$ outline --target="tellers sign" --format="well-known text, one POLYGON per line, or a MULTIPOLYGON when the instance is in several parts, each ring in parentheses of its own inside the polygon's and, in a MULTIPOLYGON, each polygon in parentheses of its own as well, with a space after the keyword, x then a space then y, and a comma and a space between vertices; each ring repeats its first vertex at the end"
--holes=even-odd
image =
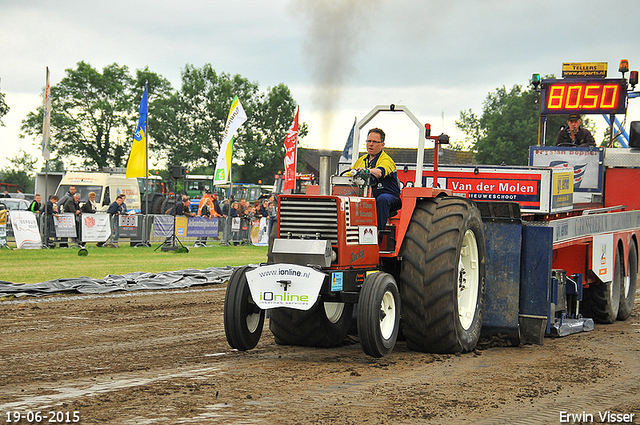
POLYGON ((616 114, 625 113, 627 96, 627 82, 623 79, 595 79, 583 80, 575 79, 563 80, 547 79, 542 82, 541 114, 569 114, 575 112, 583 114, 616 114))

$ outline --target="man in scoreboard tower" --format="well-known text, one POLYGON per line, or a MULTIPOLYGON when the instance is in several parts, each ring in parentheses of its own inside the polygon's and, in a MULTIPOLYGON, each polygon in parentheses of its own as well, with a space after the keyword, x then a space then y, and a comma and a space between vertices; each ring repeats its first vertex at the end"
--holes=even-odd
POLYGON ((556 146, 577 147, 588 147, 596 145, 595 140, 589 130, 580 127, 582 122, 580 114, 576 113, 571 113, 568 119, 567 127, 561 129, 557 136, 556 142, 556 146))

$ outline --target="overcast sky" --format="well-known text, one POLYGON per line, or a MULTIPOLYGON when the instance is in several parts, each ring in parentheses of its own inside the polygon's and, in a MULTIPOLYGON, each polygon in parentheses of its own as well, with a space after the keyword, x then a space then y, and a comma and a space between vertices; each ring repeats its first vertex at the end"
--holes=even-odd
MULTIPOLYGON (((331 149, 342 149, 355 116, 360 119, 377 104, 406 104, 421 122, 430 122, 434 133, 446 132, 461 139, 453 124, 463 110, 472 109, 479 114, 487 94, 502 86, 527 85, 532 73, 561 75, 562 62, 609 62, 609 77, 619 77, 617 70, 620 58, 628 58, 632 69, 640 69, 640 37, 635 20, 640 18, 640 0, 610 1, 595 0, 561 1, 400 0, 299 0, 173 1, 163 0, 57 1, 0 0, 0 87, 11 110, 3 120, 7 127, 0 127, 0 168, 21 149, 42 158, 32 139, 18 139, 20 122, 40 104, 46 65, 50 68, 52 86, 81 60, 99 69, 114 62, 134 70, 146 67, 170 80, 176 90, 180 85, 180 74, 186 63, 200 67, 209 62, 216 71, 240 75, 259 84, 261 91, 280 83, 288 85, 300 107, 300 120, 308 123, 310 134, 301 143, 314 148, 326 143, 331 149)), ((407 119, 392 117, 372 122, 388 130, 387 146, 416 146, 417 135, 400 129, 414 126, 407 119)), ((631 101, 629 120, 640 120, 640 106, 631 101)), ((599 133, 604 130, 604 119, 596 117, 599 133)))

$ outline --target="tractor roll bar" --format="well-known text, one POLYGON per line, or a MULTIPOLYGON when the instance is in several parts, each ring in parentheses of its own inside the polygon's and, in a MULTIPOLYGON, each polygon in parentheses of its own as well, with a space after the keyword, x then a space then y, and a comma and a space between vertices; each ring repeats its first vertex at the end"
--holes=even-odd
POLYGON ((419 130, 418 150, 417 155, 414 187, 422 187, 422 174, 424 157, 425 141, 425 127, 405 105, 392 105, 378 105, 371 110, 365 117, 358 122, 354 132, 354 151, 355 155, 352 156, 352 167, 358 158, 360 130, 366 125, 380 112, 403 112, 415 123, 419 130))

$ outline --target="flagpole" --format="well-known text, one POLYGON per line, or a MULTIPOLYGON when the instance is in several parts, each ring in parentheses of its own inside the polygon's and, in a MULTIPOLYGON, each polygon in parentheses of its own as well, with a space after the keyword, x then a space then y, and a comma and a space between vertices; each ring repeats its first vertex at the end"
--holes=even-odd
POLYGON ((50 75, 48 65, 46 68, 46 83, 44 99, 43 135, 43 155, 45 162, 45 179, 44 202, 44 224, 43 245, 45 248, 49 248, 48 239, 48 220, 47 213, 48 191, 48 164, 50 157, 48 145, 50 134, 50 115, 51 111, 50 104, 50 75))
MULTIPOLYGON (((228 195, 229 215, 227 219, 227 225, 225 231, 225 240, 226 244, 229 244, 231 240, 231 225, 232 219, 230 215, 231 209, 231 198, 233 189, 232 174, 232 160, 229 163, 229 190, 228 195)), ((231 158, 233 158, 233 144, 231 147, 231 158)))
POLYGON ((144 181, 145 189, 145 202, 146 204, 142 236, 143 239, 142 244, 148 247, 150 247, 148 232, 149 201, 148 196, 148 176, 149 172, 148 161, 148 146, 150 142, 149 134, 148 117, 148 95, 149 97, 148 88, 148 80, 145 81, 145 91, 147 94, 147 114, 145 118, 146 143, 145 144, 145 177, 144 181))

